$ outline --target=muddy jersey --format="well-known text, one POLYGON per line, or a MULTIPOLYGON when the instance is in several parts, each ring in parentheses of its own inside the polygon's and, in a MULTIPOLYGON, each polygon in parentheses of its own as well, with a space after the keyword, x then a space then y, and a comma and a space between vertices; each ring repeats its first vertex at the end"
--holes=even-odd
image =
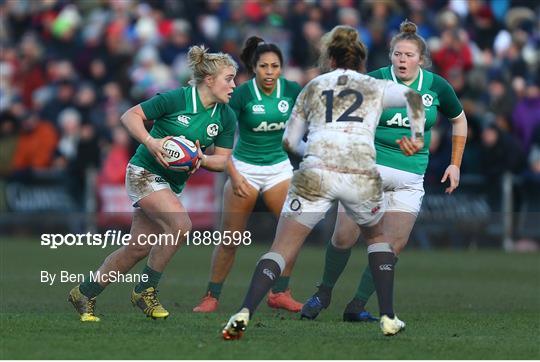
POLYGON ((391 82, 384 80, 379 80, 351 70, 338 69, 323 75, 319 76, 308 83, 298 97, 292 116, 307 122, 308 138, 302 167, 318 167, 330 169, 338 172, 355 173, 375 168, 374 134, 382 112, 382 102, 385 89, 391 82))
POLYGON ((231 107, 237 115, 239 128, 239 138, 233 154, 236 159, 250 164, 263 166, 274 165, 289 158, 282 146, 282 139, 285 128, 297 97, 301 89, 300 85, 280 77, 272 94, 267 95, 258 88, 255 77, 239 86, 234 92, 230 102, 231 107))
MULTIPOLYGON (((435 124, 439 110, 449 119, 459 116, 463 109, 453 89, 444 78, 426 70, 421 69, 417 77, 408 87, 420 93, 424 105, 426 118, 425 127, 424 148, 412 156, 407 156, 402 153, 396 141, 404 136, 410 136, 410 126, 405 107, 399 108, 388 108, 383 111, 375 134, 375 145, 377 153, 377 164, 417 174, 424 174, 427 167, 429 156, 429 148, 431 137, 431 127, 435 124)), ((380 79, 387 79, 406 86, 394 74, 392 66, 388 66, 369 73, 370 76, 380 79)))
MULTIPOLYGON (((199 97, 196 87, 185 87, 159 94, 140 104, 147 119, 155 121, 150 133, 155 138, 162 138, 168 136, 182 136, 194 142, 198 139, 203 150, 213 144, 218 147, 229 148, 233 146, 236 121, 235 114, 228 105, 216 103, 212 108, 205 109, 199 97)), ((141 167, 161 177, 170 184, 172 190, 176 193, 181 192, 189 176, 186 172, 175 171, 166 169, 159 164, 145 146, 140 144, 130 163, 141 167)))

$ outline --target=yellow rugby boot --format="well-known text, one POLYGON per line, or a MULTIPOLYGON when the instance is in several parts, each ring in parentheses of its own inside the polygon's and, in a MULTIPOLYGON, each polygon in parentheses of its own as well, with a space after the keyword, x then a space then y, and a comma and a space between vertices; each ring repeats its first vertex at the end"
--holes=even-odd
POLYGON ((144 313, 147 317, 151 317, 153 319, 164 319, 168 317, 169 313, 162 305, 157 298, 157 290, 152 287, 150 287, 137 294, 133 289, 131 296, 131 301, 134 306, 138 306, 144 313))
POLYGON ((80 292, 79 286, 77 286, 71 290, 68 297, 68 301, 71 302, 74 307, 79 314, 81 322, 99 322, 100 318, 96 316, 94 310, 95 310, 96 298, 89 298, 80 292))

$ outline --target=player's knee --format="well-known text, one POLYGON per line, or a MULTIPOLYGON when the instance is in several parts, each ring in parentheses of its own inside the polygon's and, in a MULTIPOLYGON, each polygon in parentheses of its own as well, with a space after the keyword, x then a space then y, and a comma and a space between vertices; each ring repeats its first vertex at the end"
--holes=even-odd
POLYGON ((135 244, 130 247, 128 251, 129 255, 134 261, 138 261, 144 258, 148 255, 151 248, 150 247, 146 245, 135 244))
POLYGON ((400 238, 398 239, 392 241, 394 242, 391 243, 393 251, 397 256, 403 250, 406 245, 408 241, 408 239, 404 238, 400 238))
POLYGON ((235 245, 235 243, 222 243, 224 244, 220 244, 218 247, 222 249, 222 251, 228 254, 235 254, 237 250, 239 245, 235 245))
POLYGON ((176 221, 170 225, 169 224, 169 228, 168 232, 174 235, 185 235, 189 234, 192 230, 192 223, 190 219, 186 218, 185 219, 176 221))
POLYGON ((357 237, 355 238, 351 233, 346 231, 339 228, 335 230, 332 236, 332 244, 336 247, 342 249, 347 249, 353 247, 356 242, 357 237))
POLYGON ((170 242, 166 237, 167 242, 167 246, 175 248, 179 248, 184 241, 185 241, 187 237, 190 233, 192 229, 192 221, 188 218, 183 218, 185 219, 176 220, 170 223, 164 227, 164 231, 167 237, 168 237, 172 240, 170 242))

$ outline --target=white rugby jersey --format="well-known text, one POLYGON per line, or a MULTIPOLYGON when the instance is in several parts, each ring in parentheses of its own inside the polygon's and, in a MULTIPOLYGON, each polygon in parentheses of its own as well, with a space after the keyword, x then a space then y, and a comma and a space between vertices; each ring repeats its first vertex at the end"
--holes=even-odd
POLYGON ((284 138, 284 142, 296 143, 308 130, 308 137, 304 155, 303 167, 320 167, 332 169, 341 172, 353 173, 372 168, 375 164, 374 134, 383 108, 383 98, 385 90, 392 82, 385 80, 379 80, 352 70, 338 69, 331 72, 318 76, 306 85, 298 97, 290 118, 284 138))

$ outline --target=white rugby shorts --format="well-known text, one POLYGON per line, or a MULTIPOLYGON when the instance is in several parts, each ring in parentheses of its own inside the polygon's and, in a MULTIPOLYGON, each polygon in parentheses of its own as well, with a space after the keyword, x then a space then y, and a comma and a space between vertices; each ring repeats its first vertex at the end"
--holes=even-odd
POLYGON ((384 212, 384 202, 381 179, 376 169, 360 174, 343 173, 316 168, 302 169, 295 171, 282 212, 283 217, 290 217, 312 229, 324 216, 335 200, 339 200, 347 213, 356 223, 362 226, 372 226, 379 222, 384 212))
POLYGON ((291 179, 293 175, 293 168, 289 160, 287 159, 274 165, 264 166, 250 164, 239 160, 233 157, 231 157, 233 163, 236 168, 256 190, 263 193, 285 180, 291 179))
POLYGON ((383 181, 383 186, 386 212, 406 212, 418 215, 421 207, 423 197, 425 192, 423 187, 424 175, 421 175, 381 165, 376 165, 383 181))
MULTIPOLYGON (((164 189, 170 189, 172 190, 168 182, 160 176, 152 173, 142 167, 129 163, 127 166, 125 184, 128 195, 132 202, 134 207, 139 207, 138 202, 143 198, 156 191, 164 189)), ((180 193, 175 195, 180 199, 180 193)))

